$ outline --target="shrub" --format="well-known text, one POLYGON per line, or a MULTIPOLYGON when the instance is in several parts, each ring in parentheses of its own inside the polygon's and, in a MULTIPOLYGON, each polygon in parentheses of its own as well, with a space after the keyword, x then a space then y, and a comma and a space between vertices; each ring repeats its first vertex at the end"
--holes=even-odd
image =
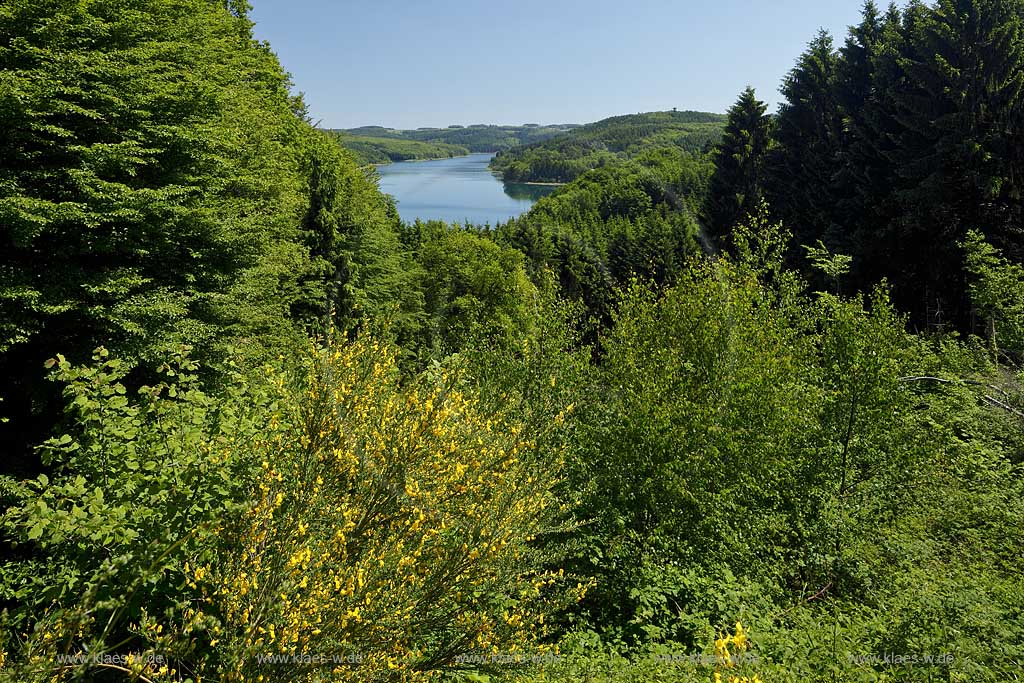
POLYGON ((457 389, 458 379, 442 371, 401 385, 394 347, 367 339, 310 353, 303 373, 268 367, 265 379, 250 386, 239 376, 223 397, 213 398, 194 387, 193 364, 184 354, 166 370, 168 381, 129 400, 117 380, 120 364, 109 360, 90 370, 59 361, 58 377, 66 381, 77 428, 44 446, 57 471, 22 488, 24 499, 4 516, 7 533, 44 559, 5 576, 5 596, 17 600, 12 628, 29 637, 10 656, 7 669, 17 680, 62 679, 111 666, 94 661, 70 667, 57 661, 60 654, 138 655, 124 667, 153 680, 181 675, 218 680, 417 680, 460 665, 460 654, 522 651, 536 646, 547 629, 544 616, 580 594, 583 588, 558 572, 542 572, 530 542, 548 531, 557 466, 522 456, 532 446, 520 426, 482 414, 473 397, 457 389), (164 667, 144 662, 146 654, 165 656, 164 667))

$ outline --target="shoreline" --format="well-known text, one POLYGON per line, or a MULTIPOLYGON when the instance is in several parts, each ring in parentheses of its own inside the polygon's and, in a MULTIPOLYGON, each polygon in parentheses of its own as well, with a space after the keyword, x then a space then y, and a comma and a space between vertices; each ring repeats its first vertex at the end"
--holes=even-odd
MULTIPOLYGON (((450 159, 465 158, 469 156, 480 155, 489 155, 493 158, 496 152, 468 152, 470 153, 460 155, 443 157, 401 160, 397 161, 391 160, 387 162, 382 162, 368 165, 371 167, 378 168, 391 165, 397 163, 410 163, 432 161, 441 161, 450 159)), ((501 182, 508 184, 545 187, 561 187, 569 184, 562 182, 536 181, 507 181, 501 176, 500 172, 491 170, 491 173, 501 180, 501 182)))
POLYGON ((523 181, 510 182, 510 184, 516 184, 537 186, 541 186, 560 187, 566 185, 570 183, 554 182, 549 182, 531 181, 527 182, 523 181))
POLYGON ((390 160, 386 162, 382 162, 370 164, 370 166, 378 167, 381 166, 385 166, 397 163, 403 163, 420 162, 445 160, 449 159, 462 158, 473 155, 475 153, 471 152, 470 153, 451 156, 439 157, 422 158, 399 160, 390 160))

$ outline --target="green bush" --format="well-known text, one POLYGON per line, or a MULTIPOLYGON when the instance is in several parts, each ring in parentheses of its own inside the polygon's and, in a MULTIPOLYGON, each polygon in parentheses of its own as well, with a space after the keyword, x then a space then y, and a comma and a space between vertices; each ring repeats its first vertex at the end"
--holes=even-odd
POLYGON ((3 516, 5 535, 35 559, 4 563, 0 588, 7 603, 5 681, 72 680, 124 671, 151 680, 283 680, 416 680, 462 666, 456 657, 494 650, 536 652, 554 613, 580 597, 587 587, 558 570, 545 569, 533 540, 560 531, 554 488, 561 468, 556 457, 542 461, 522 425, 485 412, 457 376, 442 371, 402 383, 395 347, 364 339, 312 352, 297 370, 268 368, 265 378, 249 383, 237 375, 222 396, 215 399, 198 388, 195 362, 182 355, 164 370, 168 380, 129 398, 119 379, 125 366, 97 355, 98 367, 75 367, 63 359, 56 361, 56 378, 66 383, 72 429, 42 447, 54 474, 21 485, 21 500, 3 516), (276 666, 259 661, 260 655, 358 657, 329 667, 276 666), (125 665, 93 660, 91 656, 135 656, 125 665), (86 658, 76 665, 59 659, 66 655, 86 658))

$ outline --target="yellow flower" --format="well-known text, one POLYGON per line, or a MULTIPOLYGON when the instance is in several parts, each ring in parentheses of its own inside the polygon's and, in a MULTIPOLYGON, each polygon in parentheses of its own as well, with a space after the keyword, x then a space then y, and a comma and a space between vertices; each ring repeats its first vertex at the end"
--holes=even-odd
POLYGON ((729 637, 724 637, 716 640, 715 643, 715 652, 718 658, 722 660, 727 666, 732 666, 732 659, 728 648, 731 638, 729 637))
POLYGON ((739 650, 745 650, 748 643, 748 638, 740 622, 736 622, 736 629, 735 634, 733 637, 733 642, 739 650))

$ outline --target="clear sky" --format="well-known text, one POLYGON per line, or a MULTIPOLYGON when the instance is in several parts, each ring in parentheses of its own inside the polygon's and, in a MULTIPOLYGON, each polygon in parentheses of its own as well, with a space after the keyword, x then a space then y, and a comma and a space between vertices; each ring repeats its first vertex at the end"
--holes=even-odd
POLYGON ((379 125, 400 128, 481 123, 584 123, 619 114, 671 109, 724 112, 748 83, 774 108, 781 79, 820 27, 827 29, 841 45, 849 25, 859 22, 862 0, 347 0, 251 0, 257 38, 269 41, 305 98, 314 121, 333 128, 379 125))

